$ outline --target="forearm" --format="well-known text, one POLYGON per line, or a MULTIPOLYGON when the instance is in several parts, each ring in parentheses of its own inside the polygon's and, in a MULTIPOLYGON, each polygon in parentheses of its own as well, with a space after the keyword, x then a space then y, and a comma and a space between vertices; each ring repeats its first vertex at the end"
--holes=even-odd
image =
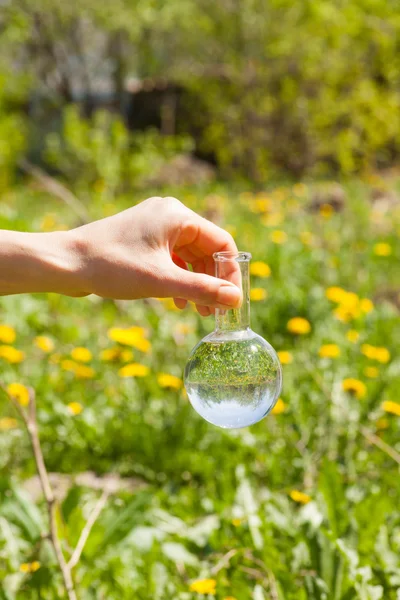
POLYGON ((73 296, 78 296, 87 294, 82 275, 83 270, 82 259, 74 239, 70 232, 39 233, 28 233, 0 230, 0 295, 41 292, 55 292, 73 296))

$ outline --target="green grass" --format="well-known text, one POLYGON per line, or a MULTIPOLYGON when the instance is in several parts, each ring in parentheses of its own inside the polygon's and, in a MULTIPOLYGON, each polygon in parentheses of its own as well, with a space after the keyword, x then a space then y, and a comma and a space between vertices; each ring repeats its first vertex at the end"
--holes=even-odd
MULTIPOLYGON (((382 213, 370 201, 370 184, 357 181, 344 185, 347 199, 343 211, 325 216, 309 209, 313 187, 299 186, 267 190, 263 195, 243 194, 232 186, 205 190, 178 190, 174 193, 193 208, 213 217, 234 232, 239 247, 270 266, 271 278, 252 277, 252 287, 267 290, 267 300, 252 303, 252 328, 280 351, 289 351, 292 362, 283 366, 283 411, 246 430, 224 431, 207 424, 191 408, 182 388, 162 388, 157 377, 161 372, 181 377, 189 352, 198 340, 213 329, 213 318, 201 319, 190 306, 183 313, 172 309, 171 303, 156 300, 118 303, 93 298, 72 299, 52 294, 0 298, 0 324, 14 326, 17 336, 14 346, 25 353, 25 359, 15 366, 0 358, 0 376, 2 384, 21 383, 36 388, 43 453, 49 470, 64 473, 87 471, 139 478, 145 485, 134 493, 123 491, 110 498, 92 532, 74 577, 82 599, 189 600, 203 598, 189 587, 195 579, 216 579, 215 598, 301 600, 397 600, 400 596, 400 563, 399 452, 400 417, 383 410, 383 401, 399 402, 400 364, 396 351, 400 334, 399 305, 400 205, 382 213), (114 363, 100 360, 100 351, 117 346, 106 334, 111 327, 143 326, 152 345, 149 353, 133 348, 133 361, 150 367, 145 377, 121 378, 117 372, 125 364, 120 356, 114 363), (95 370, 94 378, 82 379, 66 368, 73 347, 86 346, 94 356, 87 365, 95 370), (374 303, 373 311, 348 296, 344 322, 333 314, 338 305, 326 298, 327 287, 338 286, 374 303), (301 336, 288 332, 287 322, 295 316, 307 319, 312 331, 301 336), (364 356, 362 344, 389 349, 390 361, 382 362, 364 356), (56 345, 49 355, 32 344, 37 335, 49 336, 56 345), (342 382, 349 377, 365 383, 358 397, 343 390, 342 382), (337 344, 341 355, 331 359, 318 354, 323 344, 337 344), (373 247, 380 242, 390 244, 390 256, 377 256, 373 247), (302 505, 290 496, 294 489, 305 494, 302 505), (81 404, 82 413, 73 415, 68 405, 81 404), (357 342, 347 339, 349 329, 359 333, 357 342), (275 229, 287 233, 276 237, 285 243, 273 243, 275 229)), ((21 425, 6 430, 4 418, 17 418, 4 396, 0 403, 0 541, 0 598, 53 600, 62 597, 61 581, 51 549, 39 536, 46 528, 45 506, 32 501, 22 489, 24 481, 36 472, 27 437, 21 425), (20 571, 21 564, 40 561, 40 568, 32 574, 20 571)), ((42 226, 76 225, 72 213, 38 190, 23 187, 8 191, 0 205, 0 228, 39 230, 42 226)), ((74 544, 98 493, 84 486, 73 486, 60 506, 59 523, 66 549, 74 544)), ((94 219, 113 209, 98 202, 88 207, 94 219)), ((115 200, 115 210, 127 207, 128 199, 115 200)), ((396 190, 396 181, 373 183, 396 190)))

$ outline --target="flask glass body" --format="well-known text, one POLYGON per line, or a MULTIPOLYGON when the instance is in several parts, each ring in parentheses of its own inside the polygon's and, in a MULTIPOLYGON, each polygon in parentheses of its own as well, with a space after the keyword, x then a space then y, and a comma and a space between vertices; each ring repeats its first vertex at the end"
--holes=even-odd
POLYGON ((189 399, 194 409, 207 421, 222 428, 241 428, 256 423, 267 415, 275 404, 281 391, 282 379, 281 367, 276 352, 266 340, 251 330, 250 323, 250 288, 249 265, 252 256, 246 252, 233 253, 222 252, 214 254, 216 276, 236 284, 242 289, 242 303, 239 309, 224 310, 216 309, 215 316, 215 330, 200 341, 191 352, 185 369, 185 385, 189 399))

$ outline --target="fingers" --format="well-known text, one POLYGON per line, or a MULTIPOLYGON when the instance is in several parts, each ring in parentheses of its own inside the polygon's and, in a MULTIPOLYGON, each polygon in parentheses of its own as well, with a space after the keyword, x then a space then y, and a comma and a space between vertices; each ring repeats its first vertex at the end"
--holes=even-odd
POLYGON ((207 315, 210 314, 209 307, 227 309, 240 307, 241 301, 241 290, 235 285, 229 282, 201 273, 196 273, 184 270, 174 266, 169 269, 168 276, 168 288, 172 297, 191 301, 198 305, 200 314, 206 313, 203 307, 208 307, 207 315))

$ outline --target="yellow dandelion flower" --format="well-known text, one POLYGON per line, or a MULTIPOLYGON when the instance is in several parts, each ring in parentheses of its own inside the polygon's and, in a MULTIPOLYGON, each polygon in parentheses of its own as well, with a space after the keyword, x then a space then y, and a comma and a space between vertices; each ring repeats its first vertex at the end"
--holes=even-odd
POLYGON ((2 345, 0 348, 0 358, 12 364, 17 364, 22 362, 25 358, 25 353, 17 349, 12 346, 6 345, 2 345))
POLYGON ((250 264, 250 271, 251 275, 263 278, 268 278, 271 274, 271 270, 268 264, 264 262, 260 261, 254 261, 256 262, 250 264))
POLYGON ((278 398, 278 399, 275 405, 271 411, 271 414, 276 415, 278 415, 284 413, 286 409, 286 405, 281 398, 278 398))
POLYGON ((86 365, 82 365, 78 364, 75 369, 75 374, 78 379, 92 379, 96 376, 96 372, 93 368, 86 365))
POLYGON ((73 359, 74 360, 78 362, 84 362, 84 363, 88 362, 92 360, 92 353, 87 348, 83 347, 77 347, 72 350, 70 354, 73 359))
POLYGON ((235 518, 231 520, 233 527, 238 527, 242 524, 243 520, 244 519, 239 518, 235 518))
POLYGON ((306 504, 310 502, 311 501, 311 497, 307 494, 303 492, 296 490, 291 490, 289 494, 290 498, 294 501, 301 504, 306 504))
POLYGON ((77 362, 81 362, 86 363, 92 360, 93 356, 91 351, 84 347, 76 347, 71 350, 70 354, 73 360, 77 362))
POLYGON ((301 335, 309 333, 311 330, 311 326, 310 322, 306 319, 301 317, 294 317, 288 321, 287 326, 288 331, 294 334, 301 335))
POLYGON ((375 379, 379 377, 379 371, 376 367, 370 366, 366 367, 365 366, 364 372, 363 370, 365 376, 372 379, 375 379))
POLYGON ((360 336, 359 332, 356 331, 356 330, 350 329, 346 334, 347 339, 351 342, 355 344, 358 340, 360 336))
POLYGON ((20 566, 20 571, 23 573, 31 573, 35 572, 39 569, 41 565, 39 561, 34 561, 31 563, 22 563, 20 566))
POLYGON ((341 352, 339 346, 335 344, 325 344, 320 347, 319 352, 319 356, 323 358, 336 358, 340 356, 341 352))
POLYGON ((386 363, 390 361, 391 356, 389 350, 384 347, 375 347, 371 345, 367 344, 363 344, 361 347, 361 353, 371 360, 375 360, 382 363, 386 363))
POLYGON ((72 402, 68 404, 67 408, 71 415, 75 416, 81 414, 83 410, 83 406, 78 402, 72 402))
POLYGON ((267 291, 265 289, 261 288, 252 288, 250 291, 250 297, 251 301, 257 302, 258 301, 262 301, 266 299, 268 295, 267 291))
POLYGON ((149 367, 141 364, 135 363, 130 363, 121 368, 118 372, 119 376, 124 378, 129 377, 144 377, 148 375, 150 371, 149 367))
POLYGON ((74 361, 70 359, 63 359, 60 364, 61 368, 67 371, 74 372, 75 372, 77 368, 80 365, 74 361))
POLYGON ((292 354, 288 351, 278 351, 277 354, 280 361, 282 365, 289 364, 292 362, 293 358, 292 354))
POLYGON ((279 244, 277 245, 283 244, 287 241, 288 237, 286 233, 284 231, 280 230, 275 230, 271 232, 270 237, 271 241, 275 244, 279 244))
POLYGON ((398 403, 391 401, 384 401, 381 406, 384 411, 397 416, 400 416, 400 403, 398 403))
POLYGON ((328 288, 327 287, 325 294, 327 298, 331 301, 335 303, 339 303, 340 304, 344 299, 347 294, 347 293, 343 288, 336 286, 332 286, 328 288))
POLYGON ((117 342, 123 345, 126 345, 134 347, 139 350, 146 353, 150 351, 151 345, 149 341, 145 337, 146 332, 144 328, 135 326, 127 329, 121 328, 111 328, 108 332, 108 336, 112 341, 117 342))
POLYGON ((319 213, 323 218, 328 219, 333 215, 334 211, 334 209, 332 205, 327 203, 323 203, 319 208, 319 213))
POLYGON ((364 298, 360 300, 360 304, 359 304, 361 312, 365 313, 366 314, 370 313, 374 308, 374 304, 373 303, 370 299, 366 298, 364 298))
POLYGON ((16 419, 7 417, 2 417, 4 418, 0 418, 0 430, 8 430, 13 429, 18 427, 18 422, 16 419))
POLYGON ((160 387, 165 388, 170 388, 178 390, 181 388, 183 383, 181 378, 165 373, 159 373, 157 376, 157 380, 160 387))
POLYGON ((195 581, 191 584, 189 588, 191 592, 196 592, 200 594, 204 594, 215 595, 216 593, 216 580, 212 579, 203 579, 195 581))
POLYGON ((390 245, 390 244, 382 242, 383 243, 376 243, 373 248, 373 251, 376 256, 385 257, 390 256, 392 253, 392 249, 390 245))
POLYGON ((30 397, 29 393, 29 389, 24 385, 20 383, 10 383, 6 389, 9 395, 16 399, 22 406, 28 406, 30 397))
POLYGON ((365 385, 362 381, 352 378, 348 378, 342 381, 342 386, 343 390, 355 395, 357 398, 361 399, 366 395, 367 389, 365 385))
POLYGON ((385 363, 389 362, 391 357, 390 353, 388 349, 384 347, 377 347, 376 349, 375 356, 375 360, 376 360, 381 363, 385 363))
POLYGON ((0 342, 4 343, 5 344, 12 344, 14 343, 16 338, 16 334, 15 330, 12 326, 6 325, 0 325, 0 342))
POLYGON ((114 361, 118 359, 121 353, 119 348, 118 347, 116 348, 111 348, 105 349, 100 352, 100 360, 104 362, 109 362, 114 361))
POLYGON ((236 598, 232 596, 227 596, 229 597, 225 597, 224 600, 237 600, 236 598))
POLYGON ((46 336, 37 336, 34 340, 34 345, 38 348, 43 352, 45 353, 49 353, 53 351, 55 346, 53 340, 50 338, 46 336))

